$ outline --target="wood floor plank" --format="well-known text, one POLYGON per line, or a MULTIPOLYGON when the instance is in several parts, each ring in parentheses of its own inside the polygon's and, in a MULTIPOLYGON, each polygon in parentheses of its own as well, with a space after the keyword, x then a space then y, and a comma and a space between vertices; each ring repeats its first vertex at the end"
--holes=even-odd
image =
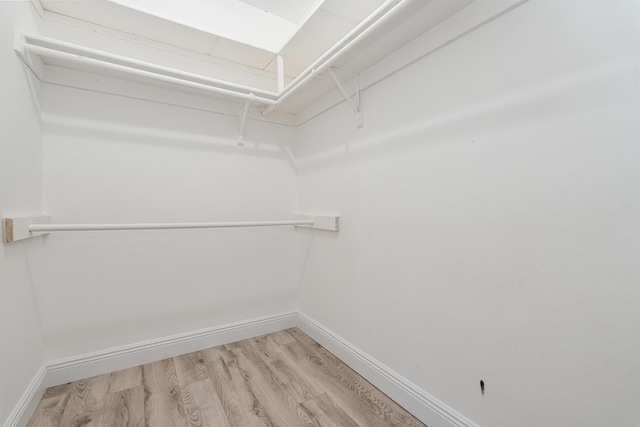
POLYGON ((73 386, 73 383, 69 383, 63 384, 48 388, 45 391, 43 398, 47 398, 55 396, 58 396, 62 394, 68 394, 70 393, 73 386))
POLYGON ((283 352, 278 344, 268 335, 264 335, 258 337, 252 338, 246 341, 250 342, 253 346, 260 354, 263 358, 266 361, 270 360, 278 354, 283 352))
POLYGON ((359 425, 343 408, 326 394, 322 394, 301 404, 318 422, 322 427, 358 427, 359 425))
POLYGON ((340 379, 342 383, 349 387, 354 391, 356 395, 361 396, 363 400, 373 405, 374 412, 376 413, 392 426, 408 426, 427 427, 417 420, 403 408, 363 378, 330 352, 299 329, 293 328, 287 331, 298 340, 297 341, 304 344, 306 348, 315 351, 325 362, 325 366, 335 377, 340 379))
POLYGON ((283 352, 279 345, 272 340, 270 336, 263 336, 248 340, 256 349, 272 372, 272 379, 276 382, 278 387, 298 403, 306 401, 322 394, 324 394, 324 390, 293 361, 287 354, 283 352))
POLYGON ((297 341, 284 346, 295 361, 315 373, 314 378, 342 403, 344 408, 358 423, 366 425, 411 426, 424 427, 424 424, 419 422, 405 410, 394 402, 328 351, 298 329, 294 328, 287 331, 295 337, 297 341), (337 382, 326 380, 333 377, 337 382))
POLYGON ((40 401, 27 427, 57 427, 59 424, 63 413, 69 398, 71 394, 58 394, 53 396, 44 398, 40 401))
POLYGON ((295 338, 285 330, 276 332, 270 334, 270 336, 276 344, 281 345, 287 344, 295 341, 295 338))
POLYGON ((313 426, 317 425, 303 407, 296 402, 288 393, 278 387, 275 375, 248 340, 224 346, 237 356, 238 366, 246 380, 247 387, 263 405, 268 416, 275 426, 295 426, 306 425, 313 426))
POLYGON ((174 357, 174 361, 179 382, 181 387, 185 387, 195 382, 201 381, 209 377, 205 361, 201 351, 196 352, 174 357))
POLYGON ((335 400, 339 401, 344 410, 361 426, 374 427, 378 427, 389 426, 377 414, 372 412, 371 405, 360 397, 353 393, 351 389, 333 376, 328 370, 324 368, 322 360, 319 357, 305 349, 298 341, 284 346, 290 357, 310 375, 329 395, 333 396, 335 400))
POLYGON ((183 393, 183 401, 189 425, 195 427, 231 427, 223 409, 212 382, 210 378, 195 382, 186 387, 183 393))
POLYGON ((113 372, 111 373, 110 377, 109 394, 142 385, 142 366, 139 366, 113 372))
POLYGON ((147 427, 160 427, 164 426, 179 427, 188 427, 180 389, 173 359, 165 359, 159 361, 143 365, 142 370, 145 395, 145 415, 147 427))
POLYGON ((102 427, 144 427, 145 423, 144 394, 144 387, 141 385, 112 393, 106 395, 104 416, 102 423, 102 427))
POLYGON ((69 398, 60 422, 60 426, 69 427, 100 427, 103 416, 105 400, 109 384, 110 374, 90 378, 74 382, 69 398))
POLYGON ((205 350, 205 358, 211 376, 212 382, 220 400, 223 409, 232 426, 252 427, 269 426, 274 424, 269 417, 265 408, 252 391, 247 383, 247 379, 240 369, 236 356, 223 346, 205 350))
MULTIPOLYGON (((399 426, 426 427, 423 423, 419 421, 412 415, 369 382, 362 377, 338 358, 333 355, 330 351, 323 347, 306 334, 297 328, 293 328, 288 332, 299 342, 303 342, 309 348, 313 349, 328 361, 328 366, 332 366, 342 373, 350 373, 343 378, 345 379, 355 379, 358 384, 362 384, 367 391, 363 396, 374 405, 380 416, 392 426, 399 426)), ((360 390, 360 388, 355 389, 360 390)))

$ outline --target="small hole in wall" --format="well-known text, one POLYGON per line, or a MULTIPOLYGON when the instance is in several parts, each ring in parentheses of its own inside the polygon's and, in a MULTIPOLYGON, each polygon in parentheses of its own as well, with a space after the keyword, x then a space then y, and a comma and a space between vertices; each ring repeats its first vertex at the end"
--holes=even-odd
POLYGON ((482 395, 484 395, 485 391, 485 384, 483 380, 480 380, 480 387, 482 395))

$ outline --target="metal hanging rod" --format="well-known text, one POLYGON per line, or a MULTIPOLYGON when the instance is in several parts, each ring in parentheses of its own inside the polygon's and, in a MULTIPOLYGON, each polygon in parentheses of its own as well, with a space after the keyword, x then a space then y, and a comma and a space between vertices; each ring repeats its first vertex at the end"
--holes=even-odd
POLYGON ((248 227, 292 226, 299 226, 304 225, 313 226, 314 220, 282 220, 280 221, 256 221, 234 222, 216 222, 194 223, 158 223, 94 224, 31 224, 28 228, 30 232, 61 232, 84 231, 113 231, 136 230, 153 230, 186 229, 221 228, 248 227))
POLYGON ((172 223, 137 223, 103 224, 50 224, 51 217, 43 215, 26 217, 3 218, 3 242, 8 243, 52 232, 104 231, 151 230, 197 229, 256 227, 292 226, 331 231, 339 231, 339 216, 323 216, 295 215, 295 219, 282 220, 260 221, 218 222, 172 223))

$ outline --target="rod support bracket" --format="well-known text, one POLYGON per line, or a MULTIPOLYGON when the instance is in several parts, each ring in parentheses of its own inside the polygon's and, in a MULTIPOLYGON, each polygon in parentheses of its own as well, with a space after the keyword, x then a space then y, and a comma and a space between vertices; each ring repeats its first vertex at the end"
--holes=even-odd
POLYGON ((309 225, 296 225, 296 227, 301 228, 308 228, 329 231, 339 231, 340 225, 340 217, 336 215, 311 215, 295 214, 294 218, 303 220, 308 219, 313 221, 313 224, 309 225))
POLYGON ((250 99, 245 101, 239 116, 239 129, 237 142, 239 146, 244 146, 244 132, 249 108, 252 101, 255 101, 255 94, 250 92, 250 99))
POLYGON ((11 243, 17 241, 22 240, 41 235, 48 234, 48 232, 31 232, 29 228, 31 224, 51 224, 51 217, 46 215, 36 215, 38 216, 20 217, 8 217, 2 218, 3 238, 3 243, 11 243))
POLYGON ((356 124, 358 129, 363 128, 363 118, 361 101, 360 76, 357 74, 350 73, 335 67, 332 67, 328 69, 330 75, 339 91, 342 95, 350 109, 353 111, 356 116, 356 124), (355 85, 355 95, 350 96, 342 83, 338 78, 335 71, 340 71, 351 76, 355 85))

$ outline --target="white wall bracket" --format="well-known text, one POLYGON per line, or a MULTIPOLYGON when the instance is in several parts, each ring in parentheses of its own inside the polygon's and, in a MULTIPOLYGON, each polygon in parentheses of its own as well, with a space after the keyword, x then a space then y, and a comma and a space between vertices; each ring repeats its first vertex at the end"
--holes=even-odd
POLYGON ((7 218, 3 218, 2 222, 3 234, 3 243, 9 243, 45 234, 49 232, 31 232, 29 228, 33 224, 51 224, 51 216, 39 215, 37 216, 23 217, 7 218))
POLYGON ((344 98, 347 104, 356 115, 357 126, 360 130, 363 126, 363 117, 362 113, 361 100, 360 79, 358 74, 349 73, 343 70, 341 70, 335 67, 331 67, 328 71, 336 86, 344 98), (343 85, 335 74, 334 69, 350 75, 353 77, 356 88, 355 93, 353 97, 350 97, 343 85))
POLYGON ((293 217, 299 219, 310 219, 313 223, 309 225, 298 225, 297 227, 305 228, 309 228, 330 231, 339 231, 340 221, 340 217, 336 215, 306 215, 298 214, 293 217))
POLYGON ((257 227, 291 226, 330 231, 339 231, 339 216, 303 215, 294 215, 294 219, 257 221, 181 223, 128 223, 106 224, 51 224, 51 216, 42 216, 3 218, 3 243, 9 243, 52 232, 104 231, 147 230, 164 230, 187 229, 257 227))
MULTIPOLYGON (((248 111, 250 106, 251 100, 245 101, 241 112, 239 116, 239 132, 237 141, 239 146, 244 146, 244 133, 246 122, 248 111)), ((252 92, 250 95, 255 96, 252 92)))

